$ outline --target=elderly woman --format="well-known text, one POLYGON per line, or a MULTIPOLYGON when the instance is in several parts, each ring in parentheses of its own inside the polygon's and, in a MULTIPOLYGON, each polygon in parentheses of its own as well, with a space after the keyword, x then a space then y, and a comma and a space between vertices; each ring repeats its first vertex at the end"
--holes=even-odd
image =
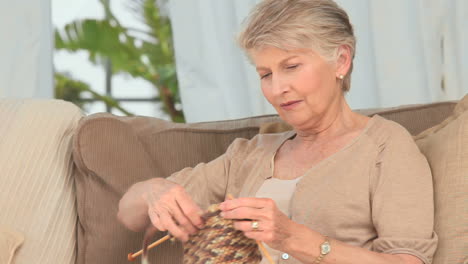
POLYGON ((351 111, 345 99, 345 94, 349 89, 355 46, 355 38, 347 14, 331 0, 264 0, 253 10, 239 39, 240 44, 256 67, 264 96, 276 110, 282 119, 293 127, 291 132, 259 135, 250 140, 238 139, 231 144, 226 153, 213 161, 180 171, 165 179, 157 178, 132 185, 119 204, 119 219, 131 230, 141 230, 151 224, 159 230, 167 231, 184 242, 204 224, 199 214, 210 204, 221 202, 222 217, 235 219, 235 228, 241 230, 247 237, 264 242, 278 263, 323 263, 358 264, 430 263, 437 244, 437 237, 433 230, 433 196, 430 168, 406 129, 377 115, 370 118, 351 111), (240 198, 224 201, 228 193, 240 198))

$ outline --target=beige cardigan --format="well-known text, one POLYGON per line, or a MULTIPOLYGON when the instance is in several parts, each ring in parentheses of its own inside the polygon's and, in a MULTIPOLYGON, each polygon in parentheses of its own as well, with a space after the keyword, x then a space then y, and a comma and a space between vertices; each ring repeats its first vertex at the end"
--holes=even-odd
MULTIPOLYGON (((434 217, 432 179, 428 163, 417 147, 409 133, 398 124, 376 115, 370 120, 362 133, 342 149, 309 169, 298 183, 291 202, 291 219, 323 234, 348 244, 390 254, 403 253, 417 256, 427 264, 431 262, 437 243, 437 237, 433 230, 433 221, 434 217)), ((238 197, 253 197, 266 178, 272 176, 271 161, 274 154, 282 143, 295 135, 294 130, 285 133, 256 135, 252 140, 236 139, 224 154, 211 162, 200 164, 193 168, 187 168, 171 175, 168 179, 182 185, 197 203, 204 209, 210 204, 222 202, 228 193, 238 197)), ((301 263, 292 257, 287 260, 281 260, 277 263, 301 263)))

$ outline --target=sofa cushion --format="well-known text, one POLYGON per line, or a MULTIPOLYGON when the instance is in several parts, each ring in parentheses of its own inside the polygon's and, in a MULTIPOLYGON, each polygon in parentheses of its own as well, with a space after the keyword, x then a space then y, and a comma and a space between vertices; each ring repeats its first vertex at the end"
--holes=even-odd
POLYGON ((9 264, 14 263, 13 261, 16 253, 18 249, 22 244, 24 240, 24 236, 18 232, 10 228, 4 227, 0 227, 0 263, 5 264, 9 264))
POLYGON ((439 237, 439 244, 433 260, 433 264, 451 264, 466 263, 468 250, 468 146, 468 94, 458 103, 452 115, 438 125, 428 129, 415 137, 416 142, 422 152, 428 160, 433 175, 434 187, 435 211, 435 230, 439 237))
MULTIPOLYGON (((142 242, 142 236, 125 229, 116 219, 118 204, 120 198, 128 187, 135 182, 144 180, 150 177, 155 177, 156 169, 130 126, 115 118, 97 115, 99 118, 92 116, 86 119, 80 124, 74 145, 74 159, 80 171, 76 178, 77 194, 77 206, 79 218, 78 233, 78 250, 77 263, 81 264, 106 263, 127 263, 127 254, 138 250, 142 242)), ((162 261, 158 263, 170 263, 170 261, 162 261)), ((165 251, 166 244, 160 247, 165 251)))
POLYGON ((74 263, 76 254, 76 226, 77 216, 75 204, 75 188, 73 178, 74 168, 72 158, 72 138, 82 114, 79 108, 70 103, 56 100, 37 100, 3 99, 0 102, 0 119, 2 123, 0 127, 0 167, 2 171, 0 175, 0 225, 8 226, 23 234, 26 239, 15 260, 15 264, 46 263, 74 263))
MULTIPOLYGON (((257 134, 261 124, 281 121, 277 115, 271 115, 234 120, 188 124, 177 124, 150 117, 119 117, 109 114, 94 114, 83 119, 77 131, 74 146, 74 158, 80 172, 76 180, 77 190, 79 225, 78 240, 78 263, 126 263, 127 254, 138 250, 141 246, 142 234, 135 234, 127 230, 116 219, 119 199, 133 183, 154 177, 166 177, 183 168, 212 160, 225 152, 230 143, 237 137, 251 138, 257 134)), ((441 121, 449 114, 455 103, 440 103, 436 104, 404 107, 381 110, 368 110, 367 114, 378 113, 385 117, 389 116, 406 125, 415 125, 410 128, 414 131, 420 131, 441 121)), ((156 263, 182 263, 180 243, 173 244, 166 242, 151 252, 151 259, 156 263)))

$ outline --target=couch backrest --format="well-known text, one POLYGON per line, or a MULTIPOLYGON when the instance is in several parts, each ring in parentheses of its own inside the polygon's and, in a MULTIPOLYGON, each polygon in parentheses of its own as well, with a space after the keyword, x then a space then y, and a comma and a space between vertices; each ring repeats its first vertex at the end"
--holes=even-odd
MULTIPOLYGON (((96 114, 83 119, 77 132, 74 145, 74 158, 80 172, 76 180, 77 190, 79 225, 78 240, 78 263, 126 263, 126 255, 141 248, 142 234, 133 234, 116 221, 117 208, 119 199, 133 183, 155 177, 165 177, 183 168, 212 160, 223 153, 234 139, 239 137, 250 138, 257 134, 262 123, 281 122, 278 116, 272 115, 225 121, 190 124, 177 124, 150 117, 119 117, 108 114, 96 114)), ((455 102, 407 106, 395 108, 362 110, 358 112, 368 115, 378 114, 401 124, 407 128, 413 135, 442 121, 452 112, 455 102)), ((152 258, 155 263, 182 263, 180 244, 165 243, 152 252, 152 258)))

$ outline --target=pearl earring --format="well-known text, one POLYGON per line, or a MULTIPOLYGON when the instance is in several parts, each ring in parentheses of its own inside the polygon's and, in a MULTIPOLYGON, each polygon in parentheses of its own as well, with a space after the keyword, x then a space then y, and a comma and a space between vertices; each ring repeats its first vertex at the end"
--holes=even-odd
POLYGON ((337 77, 342 80, 344 79, 344 75, 341 74, 337 77))

